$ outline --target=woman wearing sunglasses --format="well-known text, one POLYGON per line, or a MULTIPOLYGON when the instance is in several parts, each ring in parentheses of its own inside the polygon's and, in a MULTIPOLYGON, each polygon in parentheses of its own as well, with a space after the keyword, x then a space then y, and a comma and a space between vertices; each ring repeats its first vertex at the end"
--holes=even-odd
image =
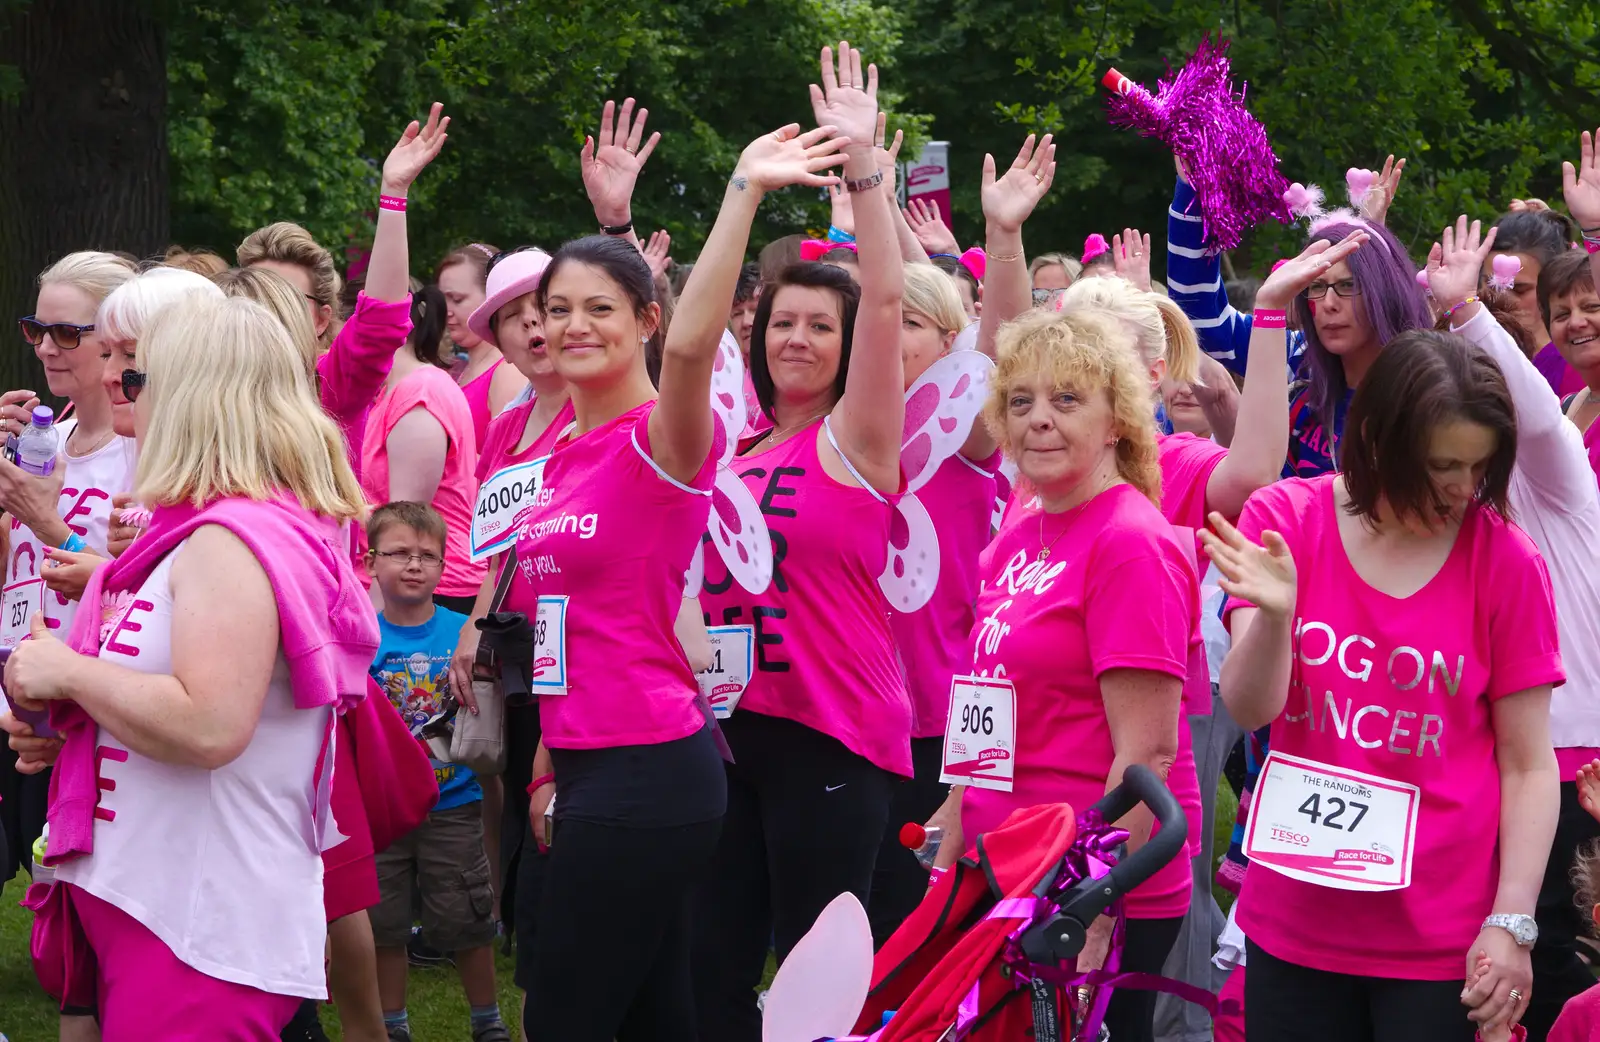
MULTIPOLYGON (((105 556, 112 496, 129 488, 136 458, 133 443, 113 432, 111 401, 100 380, 102 353, 95 313, 105 297, 136 274, 133 264, 107 253, 80 252, 67 255, 41 274, 35 312, 20 321, 20 332, 43 366, 50 394, 73 403, 75 415, 57 424, 63 444, 54 473, 41 478, 0 459, 0 508, 10 515, 10 551, 5 560, 0 648, 11 649, 28 633, 30 616, 41 610, 51 631, 65 632, 78 608, 76 600, 45 585, 55 563, 70 560, 81 550, 105 556)), ((16 858, 27 859, 44 819, 48 775, 21 778, 13 771, 14 757, 0 753, 0 812, 16 858)), ((5 433, 19 434, 25 417, 38 402, 32 390, 15 390, 4 396, 5 433)), ((0 865, 0 881, 15 874, 17 862, 0 865)))

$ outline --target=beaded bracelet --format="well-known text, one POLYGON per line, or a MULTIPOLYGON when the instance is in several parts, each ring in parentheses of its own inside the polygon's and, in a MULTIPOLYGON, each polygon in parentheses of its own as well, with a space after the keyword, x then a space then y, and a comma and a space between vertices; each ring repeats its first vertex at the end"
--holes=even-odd
POLYGON ((406 197, 386 195, 381 194, 379 198, 379 208, 399 212, 405 212, 407 209, 407 201, 406 197))
POLYGON ((1253 327, 1258 329, 1277 330, 1287 329, 1287 311, 1278 309, 1256 309, 1253 314, 1253 327))
POLYGON ((1441 317, 1447 319, 1453 316, 1455 312, 1469 305, 1474 304, 1479 302, 1479 298, 1474 295, 1470 295, 1446 310, 1441 317))

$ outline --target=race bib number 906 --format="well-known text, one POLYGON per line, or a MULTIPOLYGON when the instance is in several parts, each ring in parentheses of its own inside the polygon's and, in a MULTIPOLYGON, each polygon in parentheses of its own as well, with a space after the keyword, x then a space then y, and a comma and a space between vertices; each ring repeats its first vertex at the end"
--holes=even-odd
POLYGON ((1007 792, 1012 791, 1016 757, 1015 734, 1016 699, 1013 684, 1002 679, 959 676, 952 679, 952 692, 944 742, 941 783, 961 784, 1007 792))
POLYGON ((1250 861, 1291 878, 1334 889, 1371 892, 1404 889, 1411 884, 1417 820, 1420 809, 1420 789, 1416 786, 1272 751, 1258 779, 1243 850, 1250 861))

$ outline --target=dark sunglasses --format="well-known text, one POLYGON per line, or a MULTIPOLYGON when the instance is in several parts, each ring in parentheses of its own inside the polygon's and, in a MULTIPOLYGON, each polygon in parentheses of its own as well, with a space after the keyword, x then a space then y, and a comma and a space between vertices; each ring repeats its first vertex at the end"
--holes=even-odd
POLYGON ((486 273, 490 272, 500 263, 507 258, 522 252, 538 249, 536 245, 526 245, 501 251, 493 255, 489 260, 485 269, 486 273))
POLYGON ((41 345, 47 333, 59 348, 69 350, 77 348, 83 335, 96 329, 93 324, 83 325, 68 323, 54 323, 48 324, 39 322, 34 315, 20 319, 19 324, 22 336, 29 345, 36 346, 41 345))
POLYGON ((120 379, 121 389, 124 396, 129 402, 135 401, 147 384, 147 373, 132 369, 124 369, 121 374, 120 379))

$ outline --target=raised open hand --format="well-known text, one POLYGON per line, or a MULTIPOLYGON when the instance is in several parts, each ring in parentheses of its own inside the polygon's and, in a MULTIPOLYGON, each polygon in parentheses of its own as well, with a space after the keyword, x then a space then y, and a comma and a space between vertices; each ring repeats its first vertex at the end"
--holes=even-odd
POLYGON ((1294 560, 1287 544, 1277 532, 1269 530, 1262 532, 1263 546, 1253 543, 1219 513, 1213 512, 1209 516, 1211 530, 1201 528, 1200 533, 1207 554, 1219 569, 1221 589, 1231 596, 1248 602, 1269 615, 1286 619, 1293 614, 1297 596, 1297 574, 1294 560))
POLYGON ((1387 157, 1383 170, 1369 187, 1359 205, 1359 209, 1368 219, 1380 224, 1386 223, 1386 215, 1396 197, 1406 162, 1404 158, 1397 160, 1392 154, 1387 157))
POLYGON ((1491 250, 1498 230, 1490 228, 1487 236, 1482 236, 1481 221, 1472 221, 1469 225, 1467 216, 1461 214, 1453 228, 1448 226, 1442 232, 1441 240, 1432 246, 1425 269, 1429 288, 1440 308, 1449 309, 1460 304, 1477 291, 1484 262, 1491 250))
POLYGON ((936 201, 920 199, 910 199, 907 206, 902 212, 917 241, 929 255, 959 255, 960 249, 955 236, 941 216, 936 201))
POLYGON ((826 46, 821 50, 820 65, 822 86, 810 85, 810 94, 817 126, 830 126, 858 148, 874 147, 878 109, 876 97, 878 86, 878 73, 875 65, 867 65, 863 71, 860 51, 850 47, 847 41, 840 41, 836 69, 834 51, 826 46))
POLYGON ((1591 817, 1600 823, 1600 758, 1581 767, 1576 778, 1577 792, 1580 805, 1591 817))
POLYGON ((658 277, 664 273, 671 261, 670 255, 671 235, 665 230, 658 230, 651 235, 647 244, 643 246, 641 253, 653 276, 658 277))
POLYGON ((1600 128, 1592 134, 1585 130, 1581 136, 1580 164, 1575 168, 1571 162, 1563 162, 1563 186, 1565 200, 1570 214, 1577 222, 1586 238, 1600 237, 1600 128))
POLYGON ((425 125, 412 120, 385 160, 381 172, 382 192, 388 195, 404 196, 415 179, 440 152, 448 137, 449 117, 441 117, 443 104, 434 102, 425 125))
POLYGON ((1295 297, 1330 268, 1353 253, 1369 240, 1366 232, 1355 232, 1337 244, 1330 245, 1326 240, 1315 240, 1298 256, 1286 262, 1273 271, 1257 293, 1256 306, 1261 309, 1286 310, 1295 297))
POLYGON ((904 140, 903 130, 896 130, 893 140, 886 145, 887 135, 887 113, 879 110, 874 138, 874 154, 878 169, 882 175, 888 194, 894 195, 897 179, 897 159, 904 140))
POLYGON ((983 212, 987 223, 1005 231, 1017 232, 1049 189, 1056 169, 1053 137, 1049 133, 1036 141, 1035 135, 1029 134, 1007 171, 997 179, 995 159, 988 153, 984 158, 980 195, 983 212))
POLYGON ((1148 234, 1141 234, 1137 229, 1125 228, 1122 233, 1113 235, 1112 254, 1116 272, 1137 288, 1149 292, 1152 288, 1150 269, 1151 238, 1148 234))
POLYGON ((824 171, 843 162, 846 139, 837 135, 837 128, 830 125, 821 126, 803 134, 799 133, 799 124, 790 124, 756 139, 742 152, 731 183, 741 190, 752 189, 763 193, 792 185, 823 187, 835 184, 839 178, 824 171))
POLYGON ((1534 198, 1523 199, 1519 198, 1512 198, 1507 209, 1511 212, 1543 212, 1551 209, 1548 203, 1542 199, 1534 198))
POLYGON ((602 225, 618 227, 631 221, 631 198, 640 170, 660 140, 659 132, 653 134, 641 145, 649 110, 640 107, 635 113, 633 98, 626 98, 618 112, 614 101, 606 101, 597 138, 586 137, 581 154, 581 169, 586 192, 602 225))

